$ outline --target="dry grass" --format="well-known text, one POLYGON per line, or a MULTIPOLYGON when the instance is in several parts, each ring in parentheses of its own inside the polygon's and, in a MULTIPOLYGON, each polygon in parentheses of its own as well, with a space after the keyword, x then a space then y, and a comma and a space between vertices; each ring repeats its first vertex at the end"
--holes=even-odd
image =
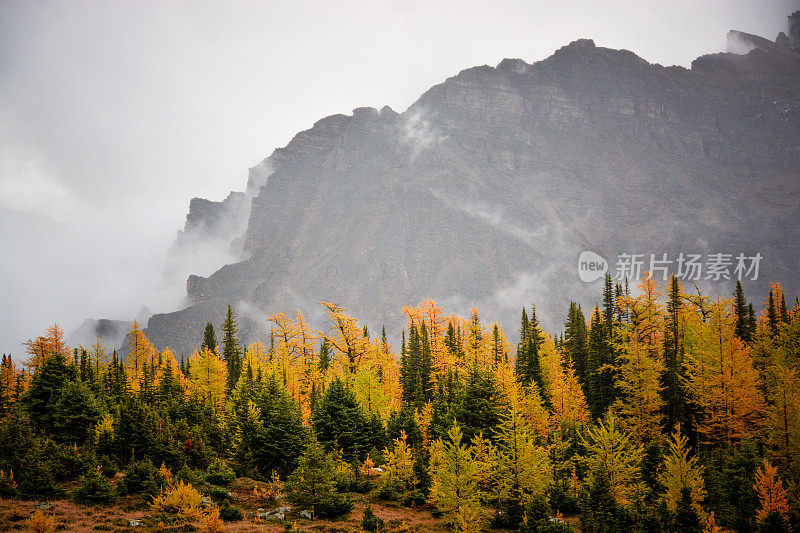
MULTIPOLYGON (((246 479, 239 479, 230 486, 233 498, 231 503, 240 507, 248 516, 240 522, 222 524, 223 530, 215 520, 207 522, 205 513, 196 520, 185 520, 176 516, 162 515, 150 507, 149 502, 140 496, 128 496, 120 498, 116 503, 107 505, 86 506, 67 500, 50 501, 53 507, 44 514, 52 518, 55 531, 66 531, 80 533, 103 531, 125 531, 132 532, 223 531, 233 533, 286 532, 286 524, 296 524, 296 530, 308 533, 356 533, 360 531, 360 525, 366 500, 364 496, 353 494, 355 507, 349 514, 336 520, 308 520, 297 517, 295 512, 288 516, 286 523, 268 520, 257 521, 255 517, 258 507, 269 508, 291 505, 283 499, 267 503, 253 497, 253 489, 257 486, 264 488, 268 485, 246 479), (143 520, 143 527, 129 528, 128 522, 132 519, 143 520)), ((386 532, 413 531, 446 532, 440 519, 433 518, 428 507, 412 509, 372 501, 372 507, 376 514, 386 521, 386 532)), ((0 500, 0 531, 28 531, 26 521, 36 512, 34 501, 0 500)))

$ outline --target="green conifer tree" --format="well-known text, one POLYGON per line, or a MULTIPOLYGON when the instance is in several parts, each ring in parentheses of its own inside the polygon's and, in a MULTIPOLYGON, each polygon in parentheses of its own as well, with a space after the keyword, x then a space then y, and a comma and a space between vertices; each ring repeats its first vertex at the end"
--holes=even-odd
POLYGON ((242 359, 242 352, 239 340, 236 336, 238 332, 238 327, 231 305, 228 305, 226 317, 221 326, 221 331, 223 332, 222 347, 222 356, 227 365, 228 375, 228 389, 232 390, 238 381, 241 373, 242 359))

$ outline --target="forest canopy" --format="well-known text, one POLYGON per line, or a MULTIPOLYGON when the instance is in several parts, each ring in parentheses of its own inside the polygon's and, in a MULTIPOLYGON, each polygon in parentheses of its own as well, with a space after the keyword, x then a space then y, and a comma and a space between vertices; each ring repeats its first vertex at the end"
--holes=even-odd
MULTIPOLYGON (((377 336, 334 302, 321 302, 330 322, 327 331, 314 331, 302 313, 266 315, 270 336, 243 347, 231 305, 223 324, 206 326, 201 347, 187 356, 155 348, 136 321, 130 328, 122 354, 106 348, 99 339, 90 347, 69 347, 58 324, 26 344, 27 359, 20 363, 4 354, 0 368, 0 497, 27 499, 71 498, 82 503, 106 504, 131 494, 145 494, 154 516, 204 521, 210 531, 221 520, 258 520, 262 510, 245 515, 234 503, 212 504, 237 479, 253 480, 255 494, 274 502, 284 495, 306 519, 343 516, 352 511, 354 495, 366 494, 371 502, 391 502, 431 514, 454 531, 479 531, 494 527, 524 531, 789 531, 800 527, 800 305, 788 306, 780 284, 773 284, 758 315, 739 284, 731 298, 712 298, 685 289, 675 277, 662 285, 647 276, 632 290, 607 276, 598 305, 585 310, 578 302, 570 304, 562 333, 547 332, 538 321, 535 305, 523 307, 512 345, 502 324, 485 322, 474 307, 466 316, 448 315, 431 299, 403 309, 407 321, 399 348, 390 345, 384 329, 377 336)), ((370 530, 388 527, 369 505, 361 527, 370 530)))

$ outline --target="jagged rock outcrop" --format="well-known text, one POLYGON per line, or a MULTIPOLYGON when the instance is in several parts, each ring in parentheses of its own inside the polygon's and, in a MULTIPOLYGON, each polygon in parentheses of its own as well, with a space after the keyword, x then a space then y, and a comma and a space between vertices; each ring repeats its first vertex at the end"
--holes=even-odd
MULTIPOLYGON (((520 59, 467 69, 425 92, 405 113, 364 108, 322 119, 250 171, 245 202, 234 209, 193 200, 184 235, 221 226, 218 217, 247 213, 246 228, 224 235, 228 243, 242 242, 238 258, 208 276, 189 276, 187 309, 151 317, 146 333, 156 345, 187 353, 199 346, 206 321, 220 322, 228 302, 236 307, 246 341, 264 333, 264 311, 304 312, 321 325, 320 300, 335 300, 372 328, 385 324, 393 332, 402 325, 401 307, 434 297, 449 310, 464 312, 471 304, 514 327, 521 306, 534 302, 547 327, 562 322, 571 296, 591 305, 599 298, 599 283, 581 284, 574 265, 581 250, 594 250, 613 262, 618 253, 761 253, 764 257, 759 281, 744 283, 747 290, 763 290, 768 280, 783 280, 792 295, 800 286, 798 273, 800 212, 800 56, 769 41, 741 55, 726 53, 699 57, 689 69, 650 64, 629 51, 600 48, 583 38, 557 50, 551 57, 531 65, 520 59)), ((709 290, 729 292, 732 282, 704 286, 709 290)))
POLYGON ((796 11, 788 16, 788 38, 790 50, 797 52, 800 51, 800 11, 796 11))

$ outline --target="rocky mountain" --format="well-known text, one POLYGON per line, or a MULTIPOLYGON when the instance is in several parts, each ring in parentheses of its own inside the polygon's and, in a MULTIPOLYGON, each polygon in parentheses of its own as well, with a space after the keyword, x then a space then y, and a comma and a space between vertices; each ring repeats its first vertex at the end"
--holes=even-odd
MULTIPOLYGON (((251 170, 247 190, 219 202, 194 199, 173 253, 197 250, 210 240, 225 247, 227 263, 209 276, 188 275, 186 308, 150 317, 145 334, 160 348, 169 345, 177 352, 189 353, 200 344, 205 322, 220 323, 228 303, 235 305, 246 341, 265 334, 265 312, 301 310, 323 327, 319 300, 334 300, 374 330, 385 324, 390 332, 400 331, 402 307, 433 297, 449 311, 465 312, 474 303, 487 319, 498 318, 514 331, 521 307, 533 303, 548 328, 562 324, 571 297, 590 307, 600 298, 601 282, 582 283, 576 265, 581 251, 594 250, 613 266, 619 254, 700 253, 761 254, 759 279, 743 281, 751 296, 760 298, 768 281, 781 280, 792 300, 800 287, 798 232, 800 228, 800 63, 796 26, 774 42, 739 32, 729 34, 731 49, 745 54, 723 53, 699 57, 689 69, 651 64, 629 51, 597 47, 590 39, 578 39, 533 65, 518 59, 467 69, 428 90, 404 112, 367 108, 323 118, 251 170)), ((697 287, 708 292, 729 293, 735 281, 702 280, 697 287)))

